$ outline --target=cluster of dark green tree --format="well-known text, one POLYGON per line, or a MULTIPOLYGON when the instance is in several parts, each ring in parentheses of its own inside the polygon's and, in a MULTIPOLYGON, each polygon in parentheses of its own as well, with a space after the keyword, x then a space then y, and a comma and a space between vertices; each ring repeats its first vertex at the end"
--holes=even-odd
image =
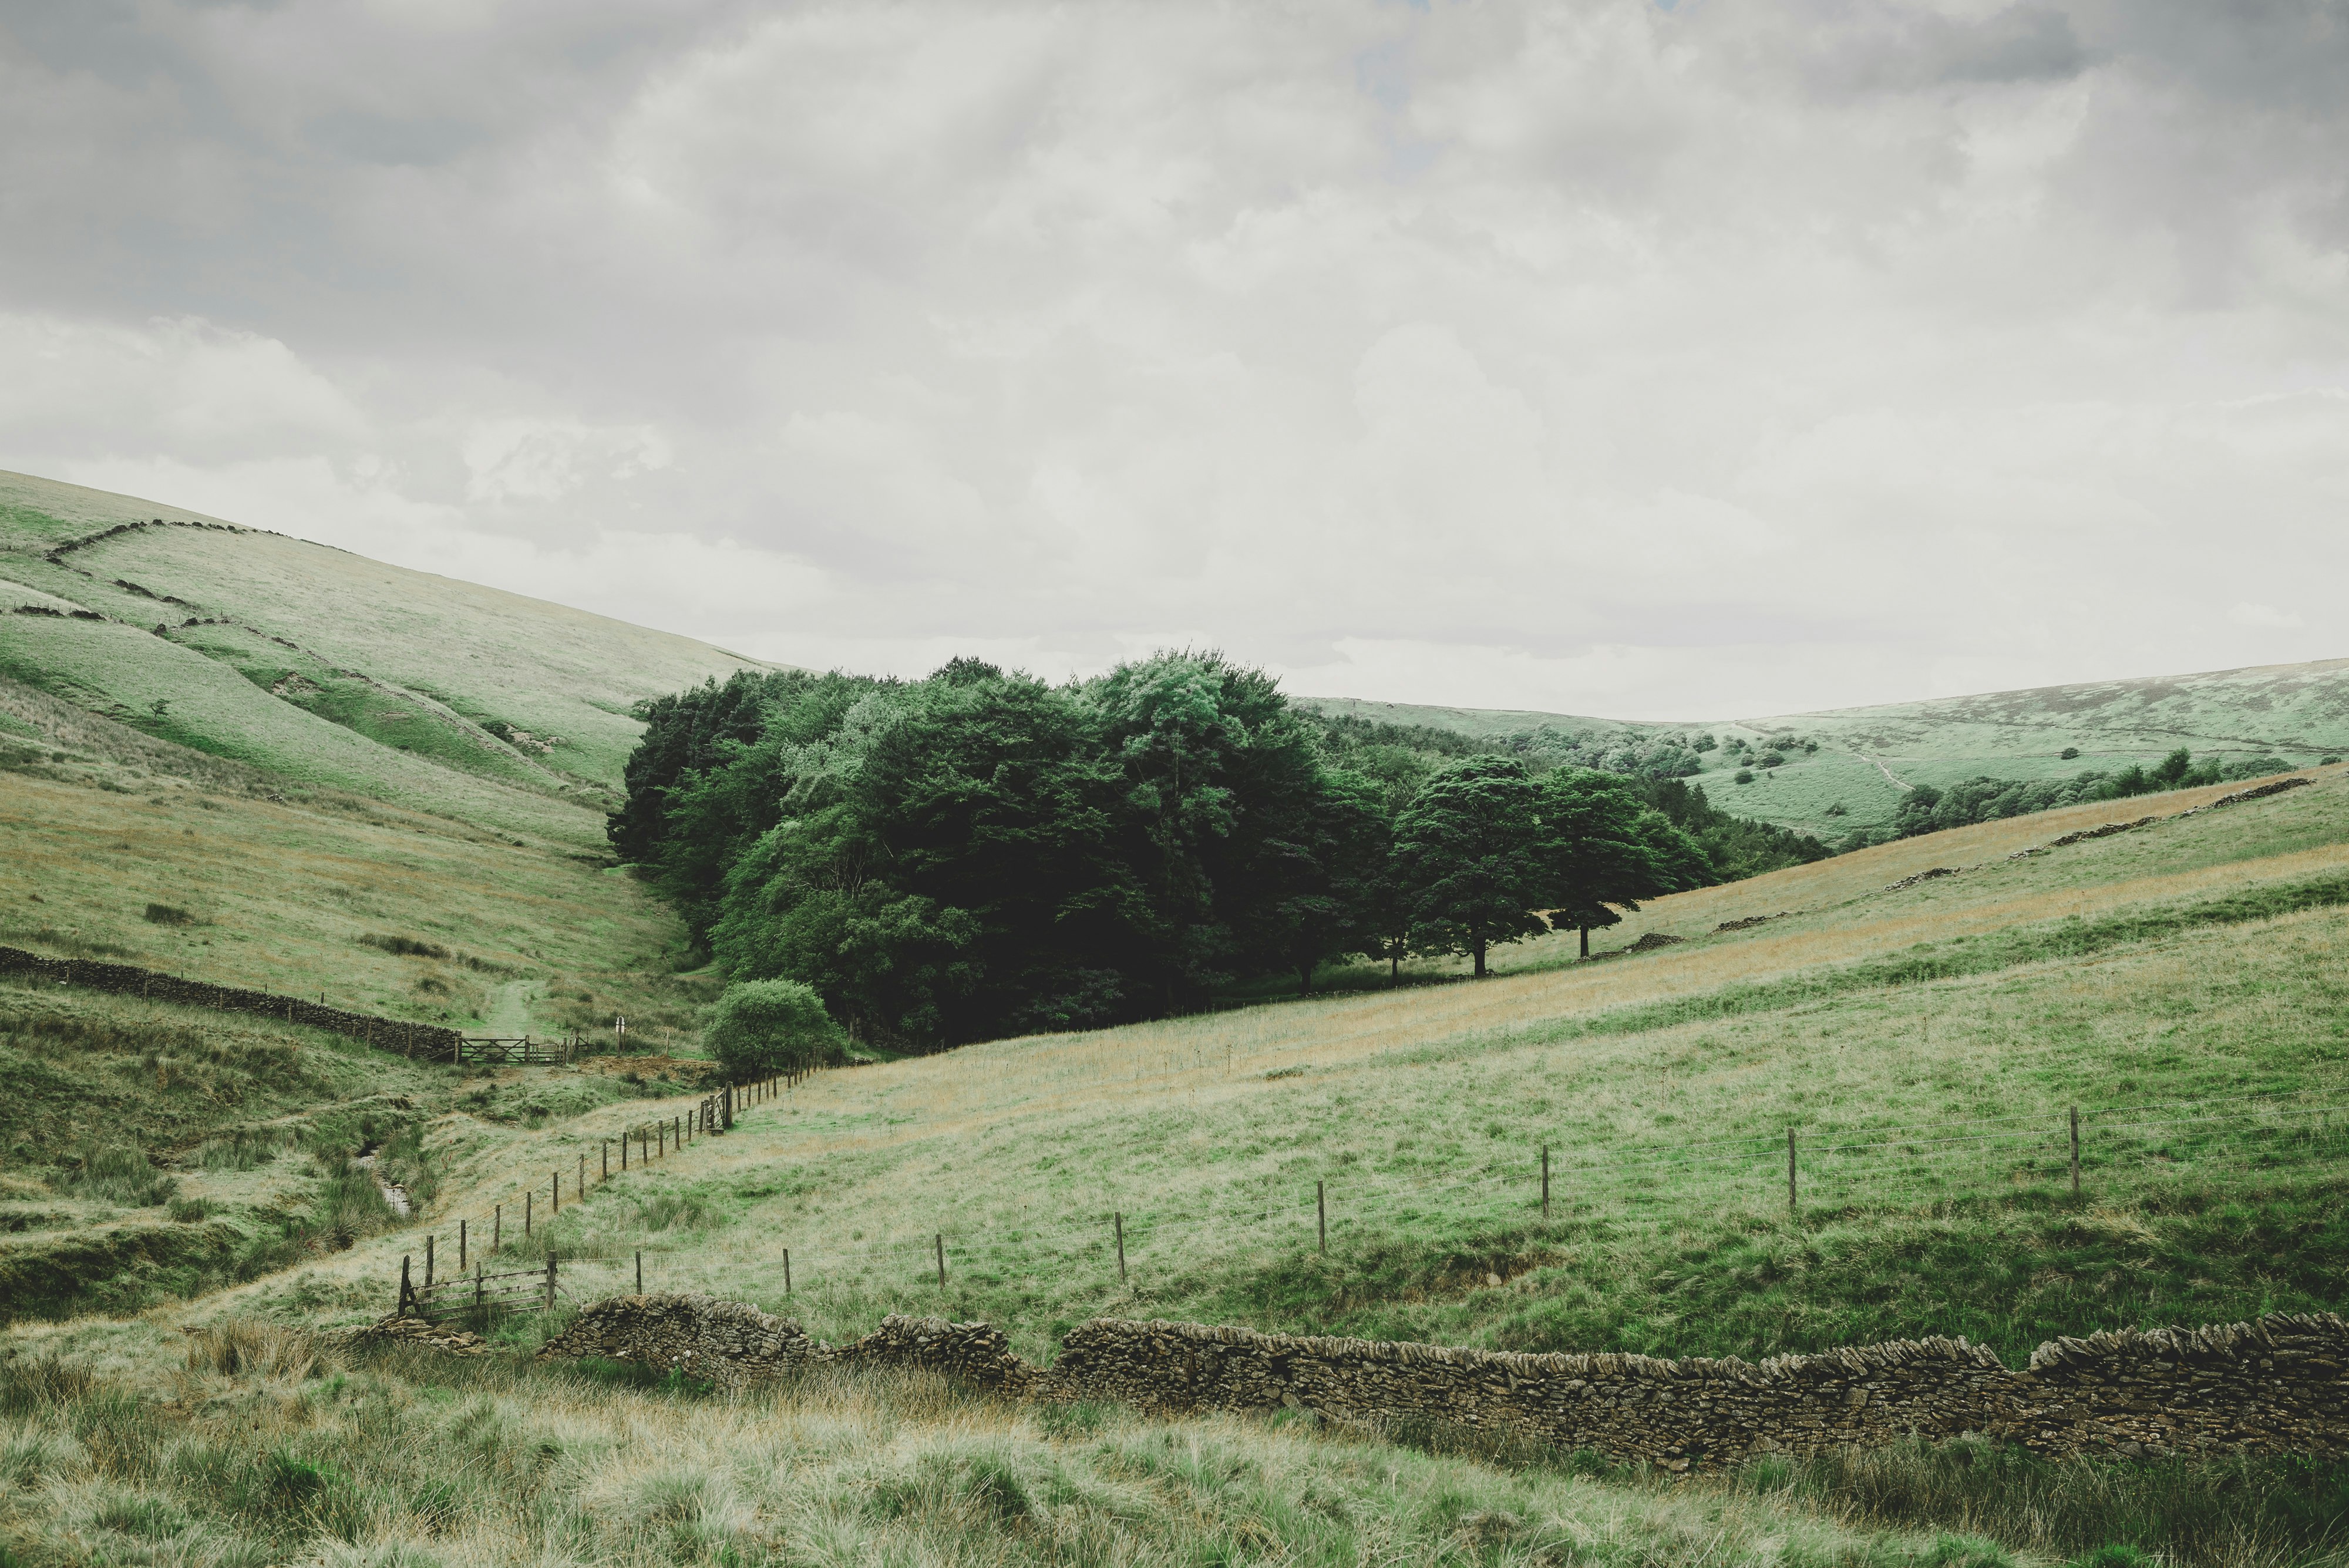
MULTIPOLYGON (((919 682, 795 673, 740 676, 645 704, 646 733, 626 768, 626 799, 608 825, 613 846, 670 896, 730 979, 798 981, 858 1037, 899 1048, 929 1048, 1015 1032, 1087 1026, 1198 1007, 1242 980, 1287 973, 1309 987, 1317 967, 1354 958, 1464 953, 1481 974, 1490 948, 1557 926, 1601 927, 1649 897, 1719 879, 1702 844, 1628 778, 1582 770, 1537 771, 1520 758, 1430 751, 1404 734, 1341 732, 1290 705, 1269 677, 1206 654, 1167 653, 1064 686, 960 659, 919 682)), ((1684 816, 1709 818, 1701 793, 1674 784, 1684 816)))
POLYGON ((2088 770, 2067 778, 2017 781, 1980 776, 1942 788, 1920 784, 1903 795, 1891 824, 1874 830, 1858 830, 1839 847, 1849 850, 1881 842, 2085 803, 2113 800, 2213 784, 2267 776, 2290 771, 2295 764, 2271 754, 2196 764, 2189 749, 2179 747, 2150 768, 2137 764, 2114 772, 2088 770))
MULTIPOLYGON (((1322 729, 1324 752, 1343 766, 1380 780, 1398 810, 1432 774, 1454 760, 1485 753, 1517 756, 1536 774, 1579 767, 1620 775, 1643 803, 1695 839, 1719 880, 1733 881, 1827 857, 1836 851, 1813 836, 1721 810, 1711 804, 1703 786, 1683 781, 1696 754, 1722 745, 1710 732, 1652 738, 1635 732, 1565 732, 1549 725, 1481 741, 1454 731, 1330 714, 1308 708, 1299 711, 1322 729)), ((1816 750, 1816 742, 1803 742, 1785 736, 1789 750, 1816 750)), ((1746 750, 1747 742, 1733 738, 1729 749, 1746 750)))

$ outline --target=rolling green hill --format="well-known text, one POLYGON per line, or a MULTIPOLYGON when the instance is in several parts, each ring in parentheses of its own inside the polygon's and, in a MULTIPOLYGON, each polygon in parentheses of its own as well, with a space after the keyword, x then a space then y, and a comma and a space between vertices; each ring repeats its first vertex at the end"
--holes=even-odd
MULTIPOLYGON (((1911 838, 1650 902, 1578 962, 1570 932, 1506 948, 1484 982, 1419 964, 1413 983, 1082 1033, 1032 1036, 817 1075, 708 1137, 601 1178, 610 1141, 693 1108, 688 1062, 456 1073, 302 1030, 0 979, 0 1562, 976 1561, 1837 1563, 2023 1568, 2127 1540, 2183 1564, 2342 1563, 2339 1465, 2248 1459, 2020 1471, 1982 1444, 1665 1482, 1563 1455, 1418 1451, 1271 1418, 1157 1422, 1107 1410, 1019 1411, 920 1379, 810 1386, 721 1404, 682 1377, 539 1366, 528 1354, 564 1316, 508 1322, 478 1362, 327 1351, 306 1334, 381 1314, 405 1257, 501 1226, 513 1262, 557 1253, 574 1302, 647 1285, 748 1300, 844 1340, 894 1310, 997 1321, 1034 1357, 1086 1315, 1161 1316, 1494 1346, 1755 1355, 1892 1336, 1961 1332, 2012 1358, 2059 1333, 2347 1305, 2349 768, 2311 768, 2286 791, 2221 804, 2240 784, 2076 806, 1911 838), (375 1142, 416 1208, 394 1216, 351 1154, 375 1142), (2064 1138, 2075 1107, 2084 1133, 2077 1191, 2064 1138)), ((628 702, 747 664, 711 648, 116 496, 0 479, 0 939, 509 1033, 633 1021, 632 1038, 683 1048, 708 978, 680 972, 680 925, 603 846, 601 814, 634 733, 628 702)), ((1813 742, 1743 787, 1713 751, 1700 777, 1727 807, 1807 826, 1868 821, 1906 784, 2205 750, 2313 761, 2344 734, 2327 665, 1700 727, 1351 705, 1361 716, 1495 734, 1582 724, 1595 742, 1681 732, 1813 742)))
POLYGON ((1724 742, 1742 737, 1757 753, 1777 736, 1817 742, 1816 749, 1782 748, 1784 765, 1755 769, 1750 784, 1733 782, 1744 763, 1720 748, 1703 753, 1704 772, 1692 777, 1721 808, 1832 839, 1889 822, 1904 791, 1918 785, 1943 787, 1978 776, 2028 782, 2154 763, 2180 746, 2202 759, 2233 760, 2271 755, 2301 767, 2349 753, 2349 659, 2168 677, 2085 683, 1829 711, 1679 722, 1631 722, 1533 711, 1423 706, 1343 699, 1299 698, 1306 706, 1374 722, 1426 726, 1497 742, 1550 732, 1594 745, 1650 743, 1661 737, 1709 734, 1724 742))
POLYGON ((140 500, 0 472, 0 674, 193 749, 253 763, 294 779, 450 810, 478 824, 599 843, 601 813, 640 727, 628 714, 633 702, 758 664, 686 639, 140 500))

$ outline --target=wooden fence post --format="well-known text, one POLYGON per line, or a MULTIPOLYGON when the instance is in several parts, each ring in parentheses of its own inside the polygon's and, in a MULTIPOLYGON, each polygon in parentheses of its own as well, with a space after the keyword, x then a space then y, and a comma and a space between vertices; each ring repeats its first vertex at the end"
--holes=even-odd
POLYGON ((585 1157, 583 1151, 578 1157, 576 1189, 579 1197, 583 1201, 586 1187, 585 1177, 585 1157))
POLYGON ((556 1255, 551 1249, 547 1256, 545 1292, 545 1310, 550 1313, 554 1309, 556 1292, 556 1255))
POLYGON ((435 1274, 435 1237, 429 1233, 426 1238, 424 1287, 429 1292, 434 1283, 435 1274))
POLYGON ((642 1252, 640 1249, 635 1252, 635 1293, 641 1296, 643 1293, 642 1252))
POLYGON ((1317 1222, 1319 1237, 1319 1251, 1326 1255, 1326 1194, 1325 1182, 1317 1179, 1317 1222))
POLYGON ((2081 1148, 2080 1127, 2080 1112, 2075 1105, 2070 1108, 2069 1117, 2070 1137, 2070 1173, 2072 1192, 2076 1197, 2081 1192, 2080 1152, 2081 1148))
POLYGON ((1127 1278, 1127 1270, 1123 1242, 1122 1210, 1113 1214, 1113 1221, 1117 1261, 1121 1282, 1124 1282, 1127 1278))
POLYGON ((476 1300, 475 1303, 477 1318, 481 1317, 484 1312, 485 1301, 483 1265, 478 1262, 475 1265, 476 1287, 476 1300))
POLYGON ((787 1247, 782 1251, 782 1260, 783 1280, 787 1296, 792 1293, 792 1274, 790 1251, 787 1247))
POLYGON ((460 1275, 469 1267, 468 1257, 468 1228, 466 1220, 460 1219, 460 1275))
POLYGON ((1546 1222, 1550 1217, 1550 1179, 1549 1152, 1546 1143, 1541 1148, 1541 1215, 1546 1222))
POLYGON ((1797 1159, 1795 1129, 1790 1127, 1787 1131, 1787 1193, 1790 1219, 1795 1218, 1797 1212, 1797 1159))
POLYGON ((619 1141, 622 1157, 621 1168, 624 1173, 629 1168, 629 1153, 626 1146, 627 1140, 627 1136, 625 1130, 619 1141))
POLYGON ((557 1170, 551 1173, 552 1201, 551 1206, 551 1220, 559 1215, 560 1200, 560 1174, 557 1170))
POLYGON ((534 1193, 525 1192, 525 1239, 531 1235, 533 1225, 533 1208, 534 1193))
POLYGON ((502 1207, 501 1203, 495 1206, 493 1212, 493 1232, 492 1253, 502 1251, 502 1207))
POLYGON ((404 1253, 395 1316, 408 1316, 412 1297, 410 1283, 410 1256, 404 1253))
POLYGON ((938 1284, 943 1289, 947 1282, 946 1268, 944 1261, 942 1233, 937 1233, 935 1240, 938 1284))
POLYGON ((601 1179, 608 1181, 610 1171, 609 1157, 610 1153, 610 1139, 603 1140, 601 1179))

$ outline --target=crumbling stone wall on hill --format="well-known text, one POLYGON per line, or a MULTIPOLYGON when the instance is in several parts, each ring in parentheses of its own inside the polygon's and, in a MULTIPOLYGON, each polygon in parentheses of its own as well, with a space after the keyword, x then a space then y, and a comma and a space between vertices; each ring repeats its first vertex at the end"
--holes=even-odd
POLYGON ((50 983, 77 986, 182 1005, 247 1013, 328 1031, 414 1058, 454 1060, 463 1035, 456 1029, 354 1012, 295 998, 190 980, 133 966, 83 960, 58 959, 0 945, 0 971, 50 983))
POLYGON ((1441 1422, 1683 1469, 1759 1455, 1980 1433, 2057 1457, 2090 1450, 2143 1453, 2229 1450, 2349 1454, 2349 1324, 2335 1314, 2278 1314, 2224 1327, 2107 1333, 2042 1345, 2023 1372, 2011 1370, 1985 1347, 1938 1337, 1748 1363, 1733 1358, 1671 1361, 1630 1355, 1531 1355, 1346 1339, 1268 1334, 1239 1328, 1096 1318, 1071 1330, 1050 1369, 1023 1363, 992 1326, 891 1315, 876 1333, 840 1349, 812 1340, 797 1324, 743 1305, 688 1295, 622 1297, 593 1305, 543 1355, 594 1355, 688 1369, 722 1386, 740 1386, 788 1366, 823 1363, 930 1366, 1015 1397, 1051 1400, 1114 1399, 1160 1412, 1300 1409, 1366 1426, 1441 1422))
POLYGON ((1009 1350, 1007 1336, 990 1325, 891 1315, 875 1333, 841 1348, 812 1339, 796 1322, 767 1314, 754 1306, 690 1293, 654 1293, 611 1298, 593 1304, 539 1352, 543 1358, 597 1357, 682 1371, 723 1387, 738 1388, 791 1369, 824 1364, 921 1367, 954 1374, 993 1390, 1017 1395, 1033 1394, 1041 1374, 1009 1350))

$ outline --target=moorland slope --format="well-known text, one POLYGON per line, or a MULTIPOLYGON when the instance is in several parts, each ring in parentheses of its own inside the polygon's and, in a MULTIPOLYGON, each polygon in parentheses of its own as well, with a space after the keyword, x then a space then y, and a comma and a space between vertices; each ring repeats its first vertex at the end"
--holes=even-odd
MULTIPOLYGON (((2219 806, 2240 784, 2071 808, 1900 841, 1648 905, 1581 963, 1558 936, 1506 950, 1490 981, 1447 979, 1081 1034, 1030 1037, 819 1075, 711 1137, 603 1175, 611 1147, 692 1109, 697 1064, 644 1057, 462 1074, 282 1024, 0 981, 0 1561, 380 1562, 883 1560, 1831 1562, 2012 1568, 2121 1540, 2206 1563, 2340 1563, 2338 1469, 2239 1460, 2144 1473, 2100 1461, 2056 1476, 1976 1447, 1674 1484, 1543 1455, 1415 1451, 1284 1423, 1009 1410, 920 1378, 825 1384, 718 1406, 687 1376, 533 1366, 526 1355, 568 1314, 508 1321, 478 1362, 326 1352, 307 1332, 378 1316, 425 1238, 502 1230, 510 1263, 558 1256, 574 1303, 646 1284, 750 1301, 847 1341, 893 1309, 999 1322, 1035 1357, 1084 1316, 1161 1316, 1494 1346, 1750 1355, 1961 1332, 2010 1357, 2057 1334, 2341 1305, 2349 1267, 2349 1028, 2338 959, 2349 929, 2349 774, 2322 767, 2292 790, 2219 806), (2082 1111, 2078 1190, 2067 1136, 2082 1111)), ((11 478, 0 489, 0 940, 507 1033, 634 1020, 636 1038, 678 1039, 707 984, 680 973, 680 926, 602 851, 600 813, 633 736, 628 703, 747 663, 688 643, 120 498, 11 478)), ((2195 748, 2327 741, 2320 671, 2295 724, 2226 724, 2225 706, 2261 712, 2250 684, 2210 695, 2195 748)), ((1837 757, 1878 779, 1889 719, 1741 793, 1735 808, 1837 757)), ((1901 743, 1930 751, 1939 712, 1901 743)))
POLYGON ((2154 763, 2180 746, 2209 762, 2274 756, 2296 766, 2349 754, 2349 659, 2166 677, 2090 682, 1844 710, 1681 722, 1624 722, 1533 711, 1413 705, 1347 699, 1298 699, 1319 711, 1397 724, 1420 725, 1494 740, 1551 730, 1604 746, 1618 736, 1634 745, 1665 736, 1710 734, 1723 745, 1703 754, 1704 771, 1690 781, 1705 786, 1716 806, 1833 840, 1890 822, 1904 793, 1920 784, 1942 789, 1978 777, 2028 783, 2154 763), (1817 742, 1784 749, 1785 763, 1764 768, 1752 763, 1776 737, 1817 742), (1726 749, 1733 739, 1748 742, 1743 754, 1726 749))
MULTIPOLYGON (((1087 1315, 1151 1315, 1514 1348, 1756 1355, 1933 1333, 1962 1334, 2014 1356, 2059 1334, 2339 1305, 2349 1237, 2342 1136, 2349 1063, 2337 954, 2349 929, 2349 773, 2324 769, 2313 785, 2210 810, 2219 788, 2146 802, 2168 816, 2136 829, 2025 853, 2114 818, 2101 806, 1934 835, 1653 903, 1626 934, 1682 940, 1599 962, 1552 965, 1535 953, 1517 973, 1101 1031, 976 1044, 943 1056, 823 1075, 739 1130, 600 1186, 534 1241, 571 1256, 591 1292, 643 1249, 647 1284, 750 1300, 844 1341, 895 1309, 996 1321, 1032 1356, 1087 1315), (2068 1184, 2067 1115, 2083 1111, 2083 1185, 2068 1184), (1788 1205, 1785 1137, 1797 1134, 1799 1192, 1788 1205), (1551 1160, 1552 1211, 1540 1211, 1543 1149, 1551 1160)), ((475 1153, 454 1129, 433 1225, 488 1217, 662 1106, 612 1106, 475 1153)), ((373 1305, 422 1232, 413 1227, 315 1266, 300 1296, 373 1305)), ((275 1286, 249 1287, 234 1310, 270 1311, 275 1286)))
POLYGON ((196 750, 244 760, 289 776, 412 804, 443 805, 478 823, 533 827, 549 836, 601 836, 588 811, 552 812, 554 803, 603 810, 641 726, 629 714, 635 701, 761 664, 693 640, 151 503, 15 473, 0 473, 0 674, 196 750))

